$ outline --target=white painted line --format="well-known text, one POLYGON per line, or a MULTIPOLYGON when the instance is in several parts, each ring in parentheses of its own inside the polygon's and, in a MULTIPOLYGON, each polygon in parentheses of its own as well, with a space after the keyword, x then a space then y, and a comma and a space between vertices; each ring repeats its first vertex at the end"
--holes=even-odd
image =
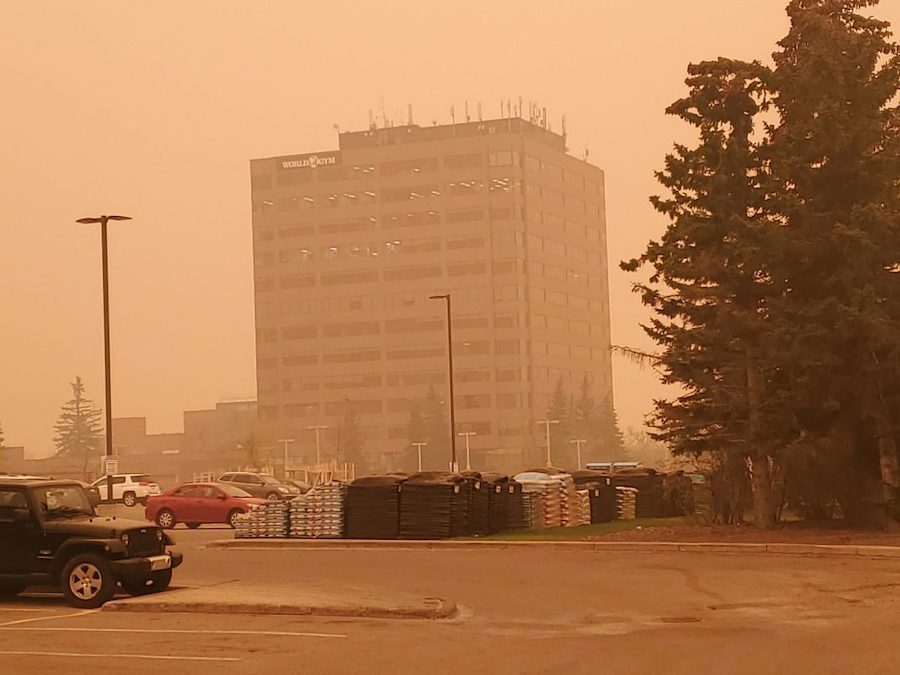
POLYGON ((162 629, 97 628, 90 627, 16 627, 8 624, 0 624, 0 632, 9 631, 27 632, 29 631, 45 633, 50 632, 120 633, 157 634, 223 635, 262 636, 285 637, 304 637, 345 639, 349 636, 343 634, 336 634, 301 632, 269 631, 219 630, 162 629))
POLYGON ((0 623, 0 628, 26 623, 51 620, 56 619, 62 619, 76 617, 95 613, 99 610, 94 609, 90 609, 74 613, 66 614, 56 614, 32 618, 0 623))
POLYGON ((53 610, 49 609, 29 607, 0 607, 0 611, 11 612, 21 612, 25 613, 29 612, 34 613, 44 613, 53 612, 53 610))
POLYGON ((241 661, 237 658, 221 657, 186 656, 156 655, 147 655, 128 653, 117 654, 93 653, 49 652, 27 651, 5 651, 0 651, 0 655, 15 656, 35 656, 71 658, 104 658, 158 660, 230 662, 241 661))

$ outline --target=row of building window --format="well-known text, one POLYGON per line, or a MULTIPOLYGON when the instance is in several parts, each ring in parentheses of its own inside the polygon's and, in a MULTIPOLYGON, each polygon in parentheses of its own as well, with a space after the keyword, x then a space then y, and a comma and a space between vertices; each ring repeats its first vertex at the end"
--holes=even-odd
POLYGON ((321 183, 379 175, 386 178, 401 176, 416 176, 444 169, 480 168, 486 164, 491 167, 519 167, 529 171, 539 173, 552 180, 557 180, 578 189, 591 193, 599 192, 599 184, 577 172, 569 171, 551 162, 527 155, 523 164, 520 154, 514 150, 445 155, 443 158, 427 157, 393 161, 379 164, 335 165, 308 169, 279 171, 274 177, 270 174, 255 174, 250 178, 253 191, 269 190, 276 185, 281 187, 315 182, 321 183))

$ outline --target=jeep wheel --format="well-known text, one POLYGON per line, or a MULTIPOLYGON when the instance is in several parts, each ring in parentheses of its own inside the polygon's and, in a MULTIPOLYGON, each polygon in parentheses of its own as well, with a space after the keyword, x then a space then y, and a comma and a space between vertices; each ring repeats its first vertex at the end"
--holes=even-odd
POLYGON ((65 566, 61 576, 61 584, 64 596, 68 603, 78 608, 85 609, 93 609, 99 607, 112 598, 116 590, 117 583, 107 559, 91 553, 74 556, 65 566))
POLYGON ((159 511, 156 517, 156 524, 163 529, 171 529, 175 526, 176 522, 175 514, 170 509, 164 509, 159 511))
POLYGON ((201 524, 202 523, 192 522, 190 523, 186 523, 187 527, 191 529, 197 529, 201 524))
POLYGON ((152 572, 149 578, 140 581, 122 582, 123 589, 132 596, 137 596, 146 595, 163 591, 169 587, 172 579, 172 569, 152 572))
POLYGON ((27 586, 26 584, 17 582, 5 581, 0 583, 0 598, 8 598, 13 597, 21 593, 27 586))
POLYGON ((231 528, 234 529, 236 528, 240 517, 244 513, 238 509, 233 509, 228 515, 227 521, 231 528))
POLYGON ((137 503, 137 498, 135 492, 126 492, 123 496, 123 501, 124 505, 128 507, 134 507, 137 503))

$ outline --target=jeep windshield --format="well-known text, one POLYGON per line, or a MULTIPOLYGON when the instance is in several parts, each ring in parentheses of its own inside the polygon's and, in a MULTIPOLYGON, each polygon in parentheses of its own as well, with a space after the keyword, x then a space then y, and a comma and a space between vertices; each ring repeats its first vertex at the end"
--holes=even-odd
POLYGON ((91 516, 95 515, 94 511, 86 494, 82 487, 78 485, 57 486, 36 488, 34 492, 41 509, 44 518, 48 520, 70 518, 84 515, 91 516))

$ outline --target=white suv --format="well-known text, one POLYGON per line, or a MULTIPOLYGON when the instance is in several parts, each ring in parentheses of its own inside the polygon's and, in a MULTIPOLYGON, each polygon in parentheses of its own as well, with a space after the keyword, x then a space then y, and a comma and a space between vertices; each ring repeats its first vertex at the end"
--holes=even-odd
MULTIPOLYGON (((122 501, 128 507, 135 506, 139 501, 144 501, 150 496, 162 494, 158 484, 152 481, 148 474, 115 474, 109 477, 112 487, 112 502, 122 501)), ((91 484, 99 490, 101 502, 109 503, 107 477, 103 476, 91 484)))

